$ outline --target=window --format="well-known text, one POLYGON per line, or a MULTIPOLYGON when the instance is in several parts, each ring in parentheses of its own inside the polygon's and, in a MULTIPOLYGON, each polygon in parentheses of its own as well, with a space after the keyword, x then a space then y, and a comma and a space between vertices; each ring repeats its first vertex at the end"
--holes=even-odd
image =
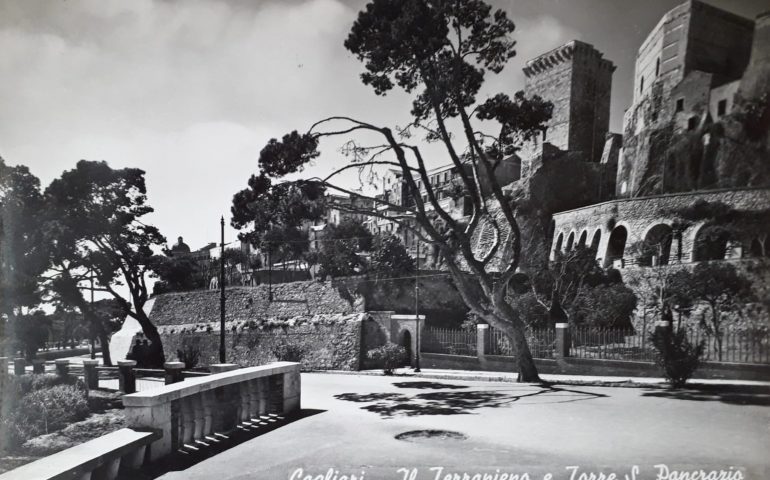
POLYGON ((688 130, 693 130, 697 128, 699 122, 697 117, 693 116, 688 119, 688 130))
POLYGON ((682 112, 684 109, 684 99, 682 98, 676 100, 676 112, 682 112))
POLYGON ((641 77, 640 80, 639 94, 641 95, 643 93, 644 89, 644 77, 641 77))
POLYGON ((621 194, 625 194, 627 190, 627 182, 625 181, 624 180, 621 184, 620 192, 621 194))
POLYGON ((728 100, 724 99, 718 102, 717 109, 717 116, 720 117, 726 114, 727 106, 727 101, 728 100))
POLYGON ((657 58, 656 61, 655 76, 658 77, 660 72, 660 58, 657 58))

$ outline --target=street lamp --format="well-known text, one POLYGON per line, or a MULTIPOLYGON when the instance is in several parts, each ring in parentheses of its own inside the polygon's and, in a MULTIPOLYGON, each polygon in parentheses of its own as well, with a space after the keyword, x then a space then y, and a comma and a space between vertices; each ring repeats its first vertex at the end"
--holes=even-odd
POLYGON ((220 334, 219 357, 220 363, 226 363, 225 336, 225 283, 224 252, 224 218, 222 215, 220 224, 221 228, 220 262, 220 334))

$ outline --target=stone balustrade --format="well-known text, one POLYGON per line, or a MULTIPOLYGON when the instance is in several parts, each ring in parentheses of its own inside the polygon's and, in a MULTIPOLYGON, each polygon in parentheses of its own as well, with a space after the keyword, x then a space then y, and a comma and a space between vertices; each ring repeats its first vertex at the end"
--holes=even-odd
MULTIPOLYGON (((72 447, 9 471, 0 475, 0 480, 54 480, 63 479, 94 480, 99 479, 114 480, 121 471, 126 473, 139 468, 144 464, 146 447, 160 435, 156 432, 145 432, 124 428, 76 446, 72 447)), ((133 474, 125 478, 136 478, 133 474)))
POLYGON ((291 362, 278 362, 267 365, 224 371, 203 377, 191 378, 151 390, 128 394, 122 397, 128 426, 137 429, 159 429, 163 435, 150 446, 150 459, 157 460, 179 450, 195 449, 219 441, 238 428, 249 429, 265 426, 277 421, 277 417, 289 415, 298 411, 300 407, 300 364, 291 362))

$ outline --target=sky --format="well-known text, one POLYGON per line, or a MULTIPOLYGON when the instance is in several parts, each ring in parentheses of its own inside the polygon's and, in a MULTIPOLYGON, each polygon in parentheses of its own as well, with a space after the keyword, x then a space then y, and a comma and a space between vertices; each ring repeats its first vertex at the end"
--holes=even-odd
MULTIPOLYGON (((9 165, 26 164, 45 185, 82 159, 107 161, 113 168, 136 167, 145 170, 150 204, 156 209, 146 220, 158 226, 171 245, 180 234, 193 249, 219 239, 219 219, 223 214, 228 221, 232 195, 245 187, 248 177, 257 171, 258 153, 267 141, 295 129, 303 131, 318 119, 334 115, 348 115, 384 126, 406 125, 411 102, 404 93, 378 97, 358 80, 363 66, 342 46, 363 0, 0 0, 0 154, 9 165)), ((639 45, 657 22, 679 0, 498 0, 490 3, 505 10, 516 25, 517 55, 500 75, 489 77, 482 94, 513 93, 525 85, 521 69, 525 61, 575 38, 591 43, 617 66, 613 79, 611 129, 620 133, 623 111, 630 104, 634 59, 639 45)), ((322 156, 304 173, 318 176, 344 164, 338 143, 322 144, 322 156)), ((712 5, 752 18, 770 7, 767 0, 708 0, 712 5)), ((436 149, 428 150, 430 166, 447 162, 436 149)), ((233 240, 237 232, 227 227, 226 242, 233 240)))

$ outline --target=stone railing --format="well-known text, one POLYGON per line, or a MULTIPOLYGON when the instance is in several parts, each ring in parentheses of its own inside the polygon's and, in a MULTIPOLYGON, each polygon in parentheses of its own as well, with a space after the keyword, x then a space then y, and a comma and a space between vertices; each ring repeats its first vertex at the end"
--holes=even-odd
POLYGON ((128 426, 135 429, 157 429, 163 435, 150 446, 150 460, 156 460, 177 451, 193 450, 218 442, 237 429, 253 429, 266 426, 300 409, 300 363, 278 362, 268 365, 238 369, 237 365, 212 365, 212 371, 219 372, 205 377, 192 378, 147 391, 128 394, 122 397, 128 426))
POLYGON ((140 468, 144 464, 146 446, 158 437, 158 433, 137 431, 125 428, 51 455, 9 471, 0 475, 0 480, 52 480, 65 479, 94 480, 99 479, 114 480, 121 471, 129 475, 128 479, 137 477, 127 472, 140 468))

